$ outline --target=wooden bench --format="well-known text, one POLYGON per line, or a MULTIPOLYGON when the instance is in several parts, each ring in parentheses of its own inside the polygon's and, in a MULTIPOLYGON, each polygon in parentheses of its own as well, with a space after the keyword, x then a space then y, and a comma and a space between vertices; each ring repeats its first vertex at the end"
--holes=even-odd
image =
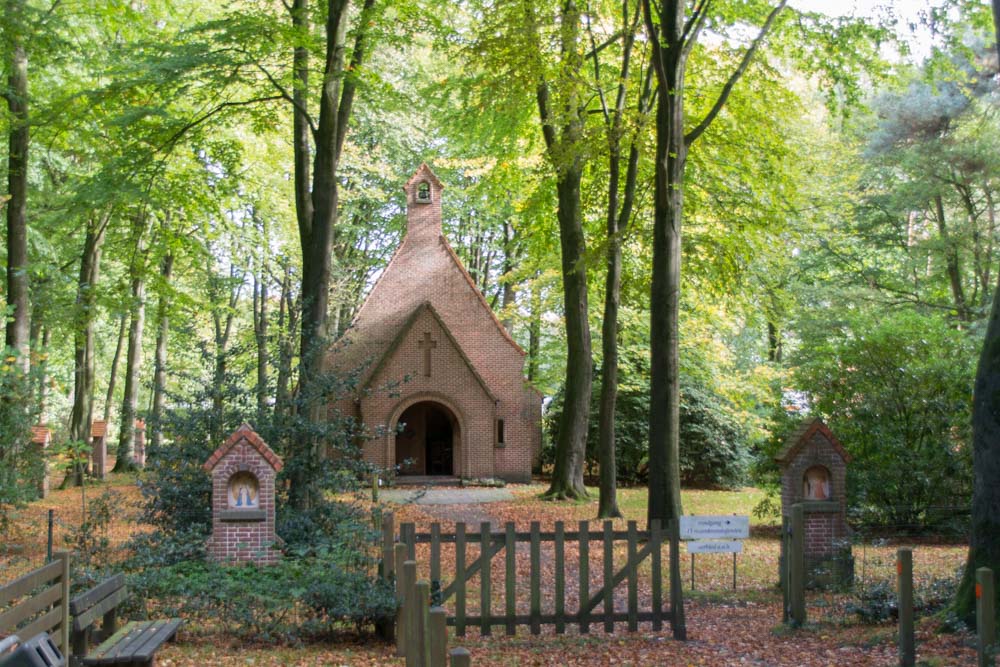
POLYGON ((69 608, 73 619, 71 629, 71 651, 70 666, 115 664, 139 667, 152 665, 155 653, 164 643, 173 639, 182 622, 179 618, 153 621, 131 622, 118 629, 117 607, 127 599, 127 592, 124 574, 117 574, 71 600, 69 608), (100 644, 88 654, 88 647, 95 632, 95 624, 101 619, 100 644))

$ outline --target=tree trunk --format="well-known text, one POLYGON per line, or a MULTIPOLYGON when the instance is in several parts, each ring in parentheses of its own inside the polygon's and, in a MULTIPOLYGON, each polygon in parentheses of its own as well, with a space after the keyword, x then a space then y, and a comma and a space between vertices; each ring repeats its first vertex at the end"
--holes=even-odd
POLYGON ((7 100, 10 117, 8 165, 7 170, 9 199, 6 206, 7 237, 6 296, 7 305, 11 310, 6 326, 5 343, 18 357, 17 365, 27 373, 30 359, 29 351, 30 315, 26 209, 29 148, 27 53, 22 39, 25 21, 23 0, 7 0, 5 20, 10 32, 10 50, 7 55, 9 67, 8 90, 4 94, 7 100))
POLYGON ((129 329, 124 388, 114 472, 134 470, 136 466, 133 457, 135 434, 134 424, 137 416, 138 397, 142 362, 142 340, 144 328, 146 291, 145 276, 145 267, 147 248, 146 237, 149 231, 150 222, 138 213, 134 223, 136 236, 134 257, 130 269, 132 278, 131 289, 130 325, 129 329))
MULTIPOLYGON (((994 291, 991 311, 977 370, 974 388, 972 421, 973 431, 973 469, 974 473, 970 546, 965 569, 953 603, 953 608, 958 617, 974 626, 976 609, 975 584, 976 569, 984 566, 1000 573, 1000 284, 994 291)), ((996 32, 1000 38, 1000 0, 993 0, 992 5, 996 32)), ((996 47, 1000 57, 1000 41, 996 47)))
MULTIPOLYGON (((108 217, 98 221, 89 221, 82 251, 75 304, 74 347, 74 397, 70 420, 69 440, 76 442, 90 442, 95 372, 95 357, 94 324, 100 261, 108 217)), ((83 483, 83 469, 78 467, 68 474, 63 483, 64 488, 69 485, 78 486, 83 483)))
POLYGON ((538 371, 541 337, 541 316, 542 312, 540 276, 536 275, 531 287, 529 298, 529 334, 527 378, 530 384, 536 382, 538 375, 538 371))
POLYGON ((111 412, 113 404, 118 372, 120 368, 120 361, 126 340, 128 317, 128 313, 124 312, 120 317, 119 329, 115 351, 109 371, 109 377, 103 413, 103 419, 106 423, 110 423, 111 412))
MULTIPOLYGON (((356 84, 352 74, 360 69, 366 56, 366 30, 374 0, 365 0, 358 19, 359 26, 349 64, 345 69, 346 49, 345 41, 350 13, 350 0, 327 0, 326 54, 316 130, 311 193, 308 188, 308 175, 298 173, 308 158, 308 136, 303 143, 297 133, 294 141, 296 172, 296 202, 303 207, 297 211, 302 252, 301 317, 299 383, 304 413, 309 422, 318 423, 325 419, 325 403, 318 391, 326 340, 328 336, 328 314, 332 245, 338 210, 338 191, 337 170, 353 106, 356 84)), ((310 471, 322 454, 316 438, 299 444, 291 454, 301 464, 292 467, 292 504, 301 509, 312 507, 316 491, 314 475, 310 471)), ((304 73, 306 56, 296 50, 295 64, 301 82, 304 73)), ((296 114, 302 114, 301 122, 306 122, 305 109, 296 105, 296 114)), ((292 20, 304 21, 304 10, 300 18, 292 20)))
POLYGON ((46 418, 47 403, 49 395, 50 377, 48 371, 48 354, 51 337, 51 326, 44 325, 42 328, 40 351, 40 360, 38 364, 38 384, 36 398, 37 406, 39 417, 39 423, 47 423, 46 418))
POLYGON ((960 321, 968 322, 971 318, 963 287, 957 245, 950 236, 946 223, 942 197, 937 194, 934 199, 939 232, 945 247, 946 270, 948 275, 957 315, 960 321))
MULTIPOLYGON (((212 399, 212 416, 210 430, 211 442, 221 442, 225 434, 223 430, 224 424, 225 392, 227 385, 228 344, 230 340, 237 306, 243 286, 242 276, 238 275, 235 266, 230 265, 229 279, 226 283, 228 290, 224 304, 225 316, 220 310, 220 300, 217 293, 213 300, 214 344, 215 342, 212 399)), ((213 275, 213 280, 218 282, 218 278, 213 275)))
POLYGON ((166 373, 169 329, 170 303, 169 291, 174 257, 172 253, 167 253, 162 261, 161 274, 163 281, 163 292, 160 296, 157 313, 157 335, 154 360, 153 394, 151 416, 151 447, 155 449, 162 447, 163 441, 163 426, 166 386, 166 373))
POLYGON ((965 570, 953 604, 954 610, 960 618, 974 624, 976 606, 975 597, 975 574, 977 568, 988 567, 1000 573, 1000 285, 995 291, 975 381, 973 401, 973 466, 974 474, 970 546, 965 570))
POLYGON ((289 415, 292 410, 292 399, 290 390, 292 366, 294 351, 294 342, 298 308, 291 294, 292 284, 290 268, 286 263, 282 285, 282 290, 279 305, 278 328, 279 333, 278 350, 279 355, 276 385, 275 415, 289 415))
POLYGON ((268 388, 268 366, 269 362, 267 342, 268 318, 267 304, 268 298, 267 281, 267 274, 264 267, 260 267, 254 281, 253 299, 254 303, 254 328, 257 351, 257 379, 256 394, 258 419, 263 419, 267 408, 268 388))
POLYGON ((513 277, 513 272, 516 261, 515 253, 514 232, 513 228, 509 221, 505 220, 503 224, 504 240, 504 250, 503 279, 501 309, 504 317, 502 323, 508 333, 512 333, 513 327, 512 311, 516 300, 513 277))

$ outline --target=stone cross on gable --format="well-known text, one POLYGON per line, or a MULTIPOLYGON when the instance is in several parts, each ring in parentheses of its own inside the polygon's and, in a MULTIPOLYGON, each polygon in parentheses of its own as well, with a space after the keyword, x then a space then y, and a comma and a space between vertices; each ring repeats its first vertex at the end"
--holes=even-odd
POLYGON ((423 372, 425 376, 430 377, 431 375, 431 353, 433 349, 437 347, 437 342, 432 340, 429 332, 424 332, 424 338, 418 342, 418 346, 424 351, 424 367, 423 372))

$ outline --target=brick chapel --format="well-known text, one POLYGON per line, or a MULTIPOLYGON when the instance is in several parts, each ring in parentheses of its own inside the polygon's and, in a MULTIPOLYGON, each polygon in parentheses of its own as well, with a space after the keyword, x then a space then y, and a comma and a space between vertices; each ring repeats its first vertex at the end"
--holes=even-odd
POLYGON ((527 384, 523 373, 526 354, 497 318, 443 234, 441 196, 443 185, 426 163, 405 184, 407 227, 403 240, 342 338, 334 344, 328 357, 329 367, 343 371, 363 369, 357 393, 336 407, 365 424, 372 436, 363 445, 364 459, 383 468, 394 467, 399 476, 452 476, 464 478, 499 478, 511 481, 530 481, 532 463, 541 446, 541 395, 527 384))

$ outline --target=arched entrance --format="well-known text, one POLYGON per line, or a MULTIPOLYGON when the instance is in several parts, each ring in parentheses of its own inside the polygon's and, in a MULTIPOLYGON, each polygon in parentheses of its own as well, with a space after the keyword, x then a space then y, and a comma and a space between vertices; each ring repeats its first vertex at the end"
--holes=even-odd
POLYGON ((450 410, 440 403, 432 401, 422 401, 409 406, 400 416, 397 423, 399 427, 395 437, 395 462, 401 475, 455 475, 455 446, 459 436, 457 420, 450 410))

